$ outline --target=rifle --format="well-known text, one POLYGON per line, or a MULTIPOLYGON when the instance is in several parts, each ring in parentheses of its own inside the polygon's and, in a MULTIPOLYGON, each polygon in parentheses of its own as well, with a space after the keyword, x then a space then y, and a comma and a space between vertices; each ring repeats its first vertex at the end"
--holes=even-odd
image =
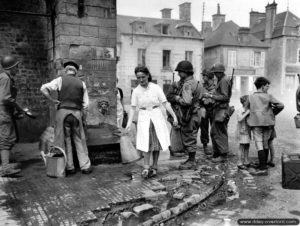
POLYGON ((232 75, 230 81, 230 93, 229 98, 231 98, 233 85, 234 76, 235 68, 233 68, 232 71, 232 75))

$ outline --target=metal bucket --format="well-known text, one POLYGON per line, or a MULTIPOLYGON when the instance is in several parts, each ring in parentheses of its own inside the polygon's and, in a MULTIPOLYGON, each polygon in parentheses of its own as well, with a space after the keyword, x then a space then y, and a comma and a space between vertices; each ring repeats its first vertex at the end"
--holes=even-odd
POLYGON ((61 148, 56 146, 52 148, 51 148, 48 155, 44 156, 46 157, 46 170, 47 176, 52 177, 65 177, 65 172, 67 161, 67 157, 65 151, 61 148), (50 156, 52 155, 54 150, 58 150, 61 152, 62 156, 50 156))
POLYGON ((300 114, 298 113, 294 118, 296 128, 300 128, 300 114))

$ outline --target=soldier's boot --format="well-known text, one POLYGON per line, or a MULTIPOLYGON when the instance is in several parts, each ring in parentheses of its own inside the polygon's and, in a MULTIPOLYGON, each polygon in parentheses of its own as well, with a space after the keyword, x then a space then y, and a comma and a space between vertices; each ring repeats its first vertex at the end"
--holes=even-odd
POLYGON ((190 152, 188 153, 189 155, 188 159, 184 162, 180 164, 179 169, 181 170, 185 170, 192 169, 196 167, 196 162, 195 158, 196 152, 190 152))
POLYGON ((203 146, 203 148, 205 155, 209 156, 213 154, 212 153, 208 148, 207 143, 204 143, 203 146))

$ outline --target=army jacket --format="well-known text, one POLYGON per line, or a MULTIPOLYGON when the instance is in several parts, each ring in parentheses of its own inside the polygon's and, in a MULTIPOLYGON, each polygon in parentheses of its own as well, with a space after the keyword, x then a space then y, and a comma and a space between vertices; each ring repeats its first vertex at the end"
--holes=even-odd
POLYGON ((216 107, 223 108, 224 108, 228 107, 231 95, 231 85, 230 80, 225 74, 225 76, 221 78, 218 82, 216 86, 215 92, 213 94, 213 98, 216 102, 216 107))

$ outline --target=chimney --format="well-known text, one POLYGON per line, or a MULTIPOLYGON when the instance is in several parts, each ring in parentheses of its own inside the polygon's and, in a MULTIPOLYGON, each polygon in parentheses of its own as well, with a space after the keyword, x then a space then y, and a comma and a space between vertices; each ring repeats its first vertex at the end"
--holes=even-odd
POLYGON ((260 19, 266 18, 265 17, 265 13, 263 13, 251 10, 252 11, 248 14, 250 14, 249 24, 250 30, 256 22, 260 19))
POLYGON ((161 10, 160 10, 162 14, 162 19, 171 19, 171 13, 172 9, 170 8, 165 8, 161 10))
POLYGON ((220 11, 220 4, 217 4, 217 14, 215 14, 212 16, 213 24, 212 29, 213 31, 217 29, 220 25, 220 24, 225 22, 225 14, 221 14, 220 11))
POLYGON ((276 13, 277 6, 277 2, 276 4, 275 1, 271 4, 269 4, 265 7, 266 9, 266 15, 265 32, 265 39, 269 39, 272 38, 272 34, 274 29, 276 13))
POLYGON ((209 21, 203 21, 202 24, 202 32, 203 34, 210 33, 212 31, 211 22, 209 21))
POLYGON ((249 38, 250 28, 246 27, 240 27, 238 30, 238 38, 239 42, 243 43, 247 43, 250 39, 249 38))
POLYGON ((190 22, 191 20, 191 4, 190 2, 186 2, 179 5, 179 19, 182 20, 190 22))

